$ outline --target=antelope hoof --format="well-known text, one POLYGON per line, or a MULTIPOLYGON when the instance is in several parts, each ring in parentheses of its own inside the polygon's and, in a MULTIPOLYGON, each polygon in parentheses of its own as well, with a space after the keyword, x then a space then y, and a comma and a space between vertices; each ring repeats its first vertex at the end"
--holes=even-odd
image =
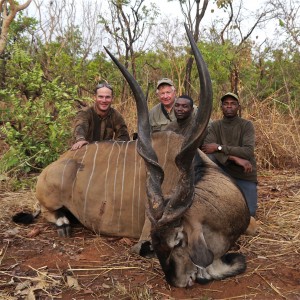
POLYGON ((69 220, 65 217, 61 217, 57 219, 56 223, 58 235, 60 237, 70 237, 71 233, 71 228, 69 220))
POLYGON ((156 255, 152 247, 152 245, 150 241, 143 240, 141 241, 140 241, 132 247, 131 247, 130 251, 133 253, 135 253, 143 257, 149 258, 153 258, 157 256, 156 255))

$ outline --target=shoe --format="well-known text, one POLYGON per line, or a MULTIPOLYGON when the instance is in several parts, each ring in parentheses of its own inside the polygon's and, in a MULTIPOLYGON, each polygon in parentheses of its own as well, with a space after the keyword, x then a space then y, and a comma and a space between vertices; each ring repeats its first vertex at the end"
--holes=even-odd
POLYGON ((258 228, 255 218, 251 216, 250 221, 248 227, 245 232, 245 235, 255 236, 257 233, 258 228))

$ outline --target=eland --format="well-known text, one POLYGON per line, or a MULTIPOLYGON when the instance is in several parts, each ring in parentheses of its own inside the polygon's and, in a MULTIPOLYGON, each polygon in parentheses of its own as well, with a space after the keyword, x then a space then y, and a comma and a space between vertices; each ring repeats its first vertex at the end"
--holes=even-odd
POLYGON ((139 85, 122 64, 105 48, 128 82, 136 101, 138 114, 138 140, 126 142, 108 141, 91 143, 75 151, 68 151, 42 171, 36 184, 36 195, 45 218, 56 225, 60 236, 70 236, 70 223, 64 211, 69 210, 84 226, 101 235, 140 238, 136 252, 143 254, 145 245, 151 245, 159 261, 168 283, 177 287, 191 286, 195 282, 204 282, 221 279, 241 273, 246 269, 245 257, 241 254, 228 252, 241 235, 245 232, 249 224, 250 216, 244 196, 232 180, 202 152, 198 149, 210 118, 212 107, 212 87, 209 72, 190 32, 185 24, 186 30, 196 62, 200 81, 200 99, 198 111, 190 131, 184 136, 168 131, 151 134, 146 99, 139 85), (199 155, 200 161, 196 173, 194 169, 194 156, 199 155))

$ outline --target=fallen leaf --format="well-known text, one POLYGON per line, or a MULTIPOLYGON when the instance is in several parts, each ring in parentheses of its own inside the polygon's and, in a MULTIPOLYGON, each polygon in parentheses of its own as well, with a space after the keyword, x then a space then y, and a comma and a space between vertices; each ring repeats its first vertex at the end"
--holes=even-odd
POLYGON ((79 290, 81 289, 78 283, 78 280, 76 278, 69 276, 67 276, 67 285, 70 287, 76 289, 74 290, 79 290))
POLYGON ((120 242, 129 246, 133 245, 132 244, 132 241, 130 239, 126 238, 122 238, 120 241, 120 242))
POLYGON ((31 286, 31 282, 30 280, 26 280, 26 281, 19 283, 17 285, 15 289, 15 290, 19 291, 29 287, 31 286))
POLYGON ((37 236, 41 231, 42 230, 38 227, 36 227, 32 229, 27 235, 27 237, 32 238, 37 236))
POLYGON ((81 293, 84 294, 93 294, 93 291, 90 289, 86 289, 81 293))
POLYGON ((18 234, 19 233, 19 229, 20 228, 16 227, 12 229, 10 229, 5 231, 4 234, 5 237, 14 236, 18 234))
POLYGON ((32 289, 30 289, 27 295, 26 300, 36 300, 36 295, 35 297, 34 290, 32 289))

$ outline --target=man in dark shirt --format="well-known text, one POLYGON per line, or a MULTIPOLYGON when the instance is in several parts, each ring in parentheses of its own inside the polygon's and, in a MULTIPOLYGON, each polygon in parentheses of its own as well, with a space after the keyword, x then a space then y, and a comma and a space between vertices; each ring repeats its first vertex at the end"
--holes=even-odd
POLYGON ((168 124, 165 128, 165 130, 168 130, 173 131, 179 134, 185 135, 193 123, 192 121, 194 116, 193 111, 194 113, 194 103, 191 97, 190 97, 186 95, 181 95, 175 100, 174 107, 174 112, 176 119, 176 120, 168 124))
MULTIPOLYGON (((175 100, 174 107, 174 114, 176 118, 176 120, 168 124, 165 128, 165 130, 168 130, 173 131, 179 134, 186 135, 186 134, 194 124, 194 119, 197 113, 198 108, 194 105, 194 101, 193 100, 190 96, 186 95, 181 95, 175 100)), ((209 127, 211 122, 211 120, 210 120, 207 128, 209 127)), ((207 135, 207 130, 209 129, 206 129, 206 133, 207 135)))
POLYGON ((257 208, 257 173, 255 156, 254 152, 255 142, 255 132, 253 123, 238 116, 240 105, 238 96, 232 93, 226 93, 221 99, 221 106, 223 113, 223 119, 213 121, 210 125, 207 136, 201 149, 205 153, 236 181, 236 183, 243 192, 245 197, 252 217, 255 216, 257 208))
POLYGON ((119 141, 129 141, 130 139, 127 127, 123 117, 118 111, 111 107, 113 99, 113 89, 108 83, 101 83, 96 86, 95 93, 95 102, 93 106, 84 108, 77 113, 75 120, 74 130, 73 134, 75 142, 71 148, 72 151, 80 148, 84 145, 94 141, 111 140, 113 139, 119 141))

